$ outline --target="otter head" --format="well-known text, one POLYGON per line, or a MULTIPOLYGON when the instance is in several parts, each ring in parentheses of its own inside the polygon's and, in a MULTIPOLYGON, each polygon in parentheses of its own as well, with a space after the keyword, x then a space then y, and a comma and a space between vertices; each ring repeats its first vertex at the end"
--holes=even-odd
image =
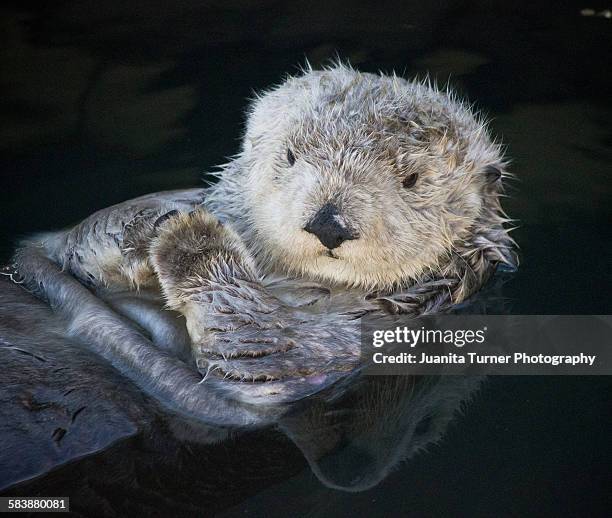
POLYGON ((446 269, 453 256, 467 247, 480 248, 475 241, 483 227, 503 229, 498 198, 503 167, 499 146, 491 141, 483 127, 466 106, 427 84, 410 82, 399 77, 361 73, 342 65, 321 71, 309 70, 299 77, 291 77, 277 87, 256 98, 249 113, 242 151, 238 159, 242 173, 239 180, 254 250, 262 266, 327 282, 383 291, 446 269))

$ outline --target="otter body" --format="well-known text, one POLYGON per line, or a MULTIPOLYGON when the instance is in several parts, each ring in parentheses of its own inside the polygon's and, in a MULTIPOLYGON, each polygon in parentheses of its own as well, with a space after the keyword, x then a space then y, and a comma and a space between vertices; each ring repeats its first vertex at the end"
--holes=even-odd
POLYGON ((429 85, 391 76, 365 74, 340 65, 321 71, 308 70, 259 96, 252 104, 240 153, 220 170, 218 182, 210 188, 152 194, 98 212, 70 230, 34 237, 15 253, 14 266, 28 288, 46 298, 69 322, 68 333, 85 341, 128 374, 138 366, 140 384, 185 407, 197 407, 193 378, 164 355, 184 355, 185 364, 196 363, 205 384, 228 380, 266 383, 232 384, 231 392, 251 402, 283 400, 278 394, 305 395, 331 383, 359 365, 359 317, 367 313, 423 313, 445 310, 478 290, 500 263, 514 266, 514 254, 499 201, 505 169, 500 149, 467 106, 429 85), (138 365, 156 330, 144 336, 125 326, 124 316, 145 330, 156 322, 147 312, 129 305, 98 304, 96 299, 110 300, 114 292, 144 290, 159 291, 168 309, 185 316, 189 350, 165 351, 158 346, 147 366, 138 365), (173 393, 169 370, 184 382, 180 397, 173 393))

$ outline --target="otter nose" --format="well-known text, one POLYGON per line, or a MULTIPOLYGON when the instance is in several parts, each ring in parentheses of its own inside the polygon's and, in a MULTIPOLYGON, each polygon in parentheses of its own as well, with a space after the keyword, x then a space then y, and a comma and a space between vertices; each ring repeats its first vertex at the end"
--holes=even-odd
POLYGON ((315 215, 304 228, 304 230, 315 235, 326 248, 330 249, 334 249, 340 246, 344 241, 355 239, 358 237, 349 230, 342 220, 336 207, 330 203, 326 203, 315 215))

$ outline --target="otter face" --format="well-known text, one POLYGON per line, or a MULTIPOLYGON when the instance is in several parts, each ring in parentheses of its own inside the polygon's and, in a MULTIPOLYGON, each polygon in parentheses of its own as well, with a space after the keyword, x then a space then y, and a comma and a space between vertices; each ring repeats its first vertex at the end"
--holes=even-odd
POLYGON ((323 71, 310 71, 299 77, 291 79, 256 99, 249 115, 242 153, 238 159, 246 177, 241 179, 249 223, 253 233, 251 244, 262 266, 333 283, 371 289, 388 289, 439 269, 452 254, 456 244, 468 238, 471 229, 489 202, 496 203, 498 186, 487 180, 491 171, 500 172, 502 167, 499 147, 491 142, 482 126, 465 106, 430 86, 397 78, 360 73, 343 66, 323 71))

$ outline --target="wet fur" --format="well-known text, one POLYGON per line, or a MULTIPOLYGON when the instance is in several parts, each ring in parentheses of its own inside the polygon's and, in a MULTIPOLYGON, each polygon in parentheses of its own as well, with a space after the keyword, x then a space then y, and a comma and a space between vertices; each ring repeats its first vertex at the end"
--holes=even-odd
POLYGON ((154 347, 99 299, 107 292, 140 288, 161 289, 168 307, 184 314, 192 343, 192 356, 206 380, 269 381, 230 389, 232 395, 250 402, 277 401, 318 391, 356 366, 359 355, 357 318, 366 313, 422 313, 444 311, 477 291, 500 263, 515 265, 514 246, 503 224, 508 221, 500 207, 505 166, 499 145, 490 140, 484 125, 464 103, 426 83, 415 83, 393 76, 362 74, 342 64, 323 71, 308 70, 255 99, 250 110, 241 153, 220 171, 219 182, 210 188, 152 194, 100 211, 68 231, 33 237, 18 250, 13 261, 29 289, 46 298, 69 322, 70 335, 88 343, 105 358, 168 403, 200 414, 196 385, 202 378, 154 347), (322 204, 332 201, 339 206, 344 221, 360 236, 335 250, 338 260, 322 255, 323 246, 302 228, 322 204), (319 291, 308 304, 288 302, 273 291, 278 281, 294 293, 319 291), (418 182, 408 190, 402 186, 403 178, 417 172, 418 182), (286 164, 287 148, 294 149, 296 164, 286 164))
POLYGON ((463 300, 481 286, 499 263, 515 266, 514 245, 503 225, 509 221, 500 207, 504 178, 508 177, 500 145, 490 139, 485 123, 450 92, 442 92, 429 83, 411 82, 396 76, 364 74, 342 64, 323 71, 308 70, 257 97, 250 108, 241 153, 219 173, 219 182, 210 189, 204 203, 214 214, 233 225, 254 255, 261 270, 311 278, 325 284, 355 287, 370 292, 399 295, 398 311, 420 312, 420 307, 405 303, 416 285, 425 287, 436 300, 428 306, 433 310, 463 300), (314 236, 301 230, 309 219, 326 201, 338 205, 343 218, 361 238, 345 243, 335 252, 341 261, 322 256, 323 247, 314 236), (403 190, 401 180, 411 173, 419 174, 415 187, 403 190), (290 168, 285 157, 289 147, 297 159, 290 168))

